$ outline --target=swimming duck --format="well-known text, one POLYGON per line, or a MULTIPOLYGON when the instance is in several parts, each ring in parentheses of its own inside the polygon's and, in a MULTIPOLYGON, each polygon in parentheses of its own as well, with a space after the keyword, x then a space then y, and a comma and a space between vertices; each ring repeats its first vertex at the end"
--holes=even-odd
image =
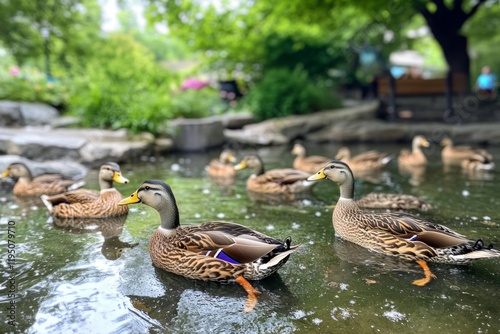
POLYGON ((52 196, 42 195, 41 198, 52 216, 63 218, 101 218, 118 216, 123 215, 128 213, 128 207, 118 206, 118 202, 122 199, 122 195, 113 187, 113 182, 124 183, 129 183, 128 179, 122 176, 119 165, 113 162, 104 163, 100 168, 99 179, 100 191, 85 189, 80 189, 52 196))
POLYGON ((290 255, 298 249, 299 245, 292 246, 290 237, 283 241, 277 240, 241 225, 229 222, 215 221, 209 221, 196 226, 180 227, 179 212, 174 195, 170 186, 159 180, 147 180, 134 193, 119 202, 119 205, 142 203, 156 209, 160 216, 160 225, 151 238, 149 246, 150 257, 155 266, 166 271, 192 279, 208 281, 237 282, 247 291, 248 297, 245 306, 245 312, 250 312, 254 307, 257 301, 256 295, 261 294, 246 280, 259 280, 269 276, 277 271, 280 267, 286 263, 290 255))
POLYGON ((379 209, 402 210, 418 210, 425 211, 433 207, 431 205, 421 200, 417 197, 412 195, 405 194, 383 193, 371 193, 364 196, 356 201, 359 207, 369 209, 379 209))
POLYGON ((341 147, 338 151, 335 157, 338 160, 342 161, 351 166, 352 170, 360 171, 364 171, 375 170, 380 169, 384 167, 392 160, 392 156, 390 154, 373 150, 363 152, 355 156, 351 157, 351 153, 348 147, 341 147))
POLYGON ((427 165, 427 159, 421 149, 423 147, 429 147, 430 143, 422 136, 418 135, 413 138, 412 143, 412 150, 410 151, 406 149, 401 150, 397 160, 400 167, 405 167, 407 166, 412 167, 419 166, 423 166, 427 165))
POLYGON ((316 172, 319 168, 323 167, 323 166, 332 159, 322 156, 306 156, 306 150, 304 146, 298 143, 295 143, 291 152, 291 153, 297 156, 296 157, 293 162, 293 168, 304 171, 308 173, 312 173, 316 172))
POLYGON ((37 177, 33 177, 31 172, 25 164, 21 163, 11 163, 0 176, 0 178, 9 176, 17 180, 13 189, 13 194, 17 196, 39 196, 43 194, 47 194, 52 195, 78 188, 83 186, 84 182, 80 180, 77 181, 64 179, 62 175, 58 174, 49 174, 41 175, 37 177))
POLYGON ((485 163, 489 163, 493 161, 493 157, 486 149, 478 148, 473 147, 468 145, 464 145, 454 146, 453 141, 449 137, 445 137, 440 143, 443 148, 441 154, 443 162, 447 164, 453 164, 460 165, 462 161, 468 159, 472 159, 477 161, 481 161, 485 163))
POLYGON ((453 264, 467 264, 479 259, 486 258, 500 257, 500 251, 493 249, 491 245, 486 248, 481 240, 474 241, 444 226, 433 223, 421 217, 402 212, 392 213, 368 213, 361 210, 354 200, 354 178, 352 172, 347 164, 333 160, 308 179, 314 181, 328 179, 338 184, 340 188, 340 197, 334 210, 332 220, 335 233, 341 238, 377 252, 398 257, 403 259, 415 261, 424 269, 425 278, 414 280, 413 284, 420 286, 426 285, 434 276, 425 261, 453 264))
POLYGON ((315 184, 306 181, 310 174, 296 169, 289 168, 273 169, 266 172, 264 169, 263 163, 259 156, 255 155, 249 155, 244 157, 240 163, 233 168, 236 170, 241 170, 247 168, 253 168, 253 172, 247 180, 247 190, 259 193, 278 194, 291 194, 303 192, 311 188, 315 184))
POLYGON ((229 150, 225 149, 220 154, 219 159, 215 159, 211 160, 207 168, 207 172, 210 177, 215 178, 235 178, 236 172, 233 167, 232 163, 236 162, 236 159, 233 153, 229 150))

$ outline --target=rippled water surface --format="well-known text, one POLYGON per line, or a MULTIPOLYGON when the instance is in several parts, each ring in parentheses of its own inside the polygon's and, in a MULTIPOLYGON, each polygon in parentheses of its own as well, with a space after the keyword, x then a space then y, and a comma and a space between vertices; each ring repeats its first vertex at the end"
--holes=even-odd
MULTIPOLYGON (((277 238, 292 237, 294 243, 304 244, 277 274, 253 284, 262 294, 254 311, 249 314, 242 314, 246 293, 239 285, 210 283, 190 280, 155 269, 150 262, 147 246, 150 236, 159 223, 157 212, 141 204, 132 206, 127 219, 102 222, 52 222, 38 199, 27 201, 2 192, 0 229, 1 239, 0 332, 33 333, 298 333, 377 333, 423 332, 428 333, 498 333, 500 329, 500 259, 481 261, 471 266, 429 265, 437 277, 426 287, 415 287, 410 283, 423 274, 416 264, 374 254, 355 245, 335 239, 331 222, 331 207, 338 198, 338 187, 330 181, 321 181, 309 195, 293 203, 281 204, 249 198, 245 188, 248 171, 243 171, 234 185, 227 187, 215 185, 206 178, 203 167, 219 152, 175 155, 153 161, 145 161, 121 166, 123 174, 131 180, 130 184, 116 186, 124 196, 130 195, 145 179, 161 178, 170 184, 176 196, 183 224, 195 224, 212 219, 222 219, 241 223, 277 238), (11 278, 7 260, 9 221, 15 222, 15 279, 11 278), (8 324, 11 305, 15 305, 15 327, 8 324), (15 282, 15 300, 8 295, 15 282)), ((357 198, 372 191, 414 194, 435 207, 421 214, 472 238, 481 238, 500 247, 500 179, 498 173, 465 175, 460 169, 444 170, 438 152, 431 149, 429 166, 423 175, 406 175, 399 173, 395 162, 374 178, 356 181, 357 198)), ((291 166, 292 157, 286 146, 259 150, 268 168, 291 166)), ((372 148, 398 153, 402 145, 359 145, 351 147, 354 152, 372 148)), ((309 146, 310 154, 334 155, 339 145, 309 146)), ((97 189, 96 171, 91 171, 87 177, 87 187, 97 189)), ((500 148, 490 148, 495 157, 500 157, 500 148)), ((251 150, 237 152, 240 158, 251 150)))

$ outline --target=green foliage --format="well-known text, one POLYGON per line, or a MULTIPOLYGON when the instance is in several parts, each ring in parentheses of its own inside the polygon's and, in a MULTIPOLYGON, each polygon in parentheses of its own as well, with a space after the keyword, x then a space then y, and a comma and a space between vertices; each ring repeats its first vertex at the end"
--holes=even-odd
POLYGON ((181 117, 190 118, 194 118, 205 117, 220 113, 225 110, 226 107, 221 100, 217 91, 209 87, 205 87, 205 88, 198 90, 191 89, 179 92, 173 94, 171 100, 170 111, 173 118, 181 117))
POLYGON ((97 36, 100 30, 100 8, 97 0, 47 0, 43 1, 23 0, 5 0, 0 2, 0 39, 9 52, 13 55, 19 64, 25 64, 28 60, 39 59, 48 55, 51 61, 67 66, 72 62, 77 63, 88 53, 89 46, 97 36))
POLYGON ((10 66, 10 69, 5 66, 0 68, 0 100, 7 100, 33 102, 41 102, 49 104, 59 108, 64 108, 67 104, 69 96, 68 90, 65 82, 58 81, 48 82, 46 78, 45 74, 41 73, 38 68, 10 66))
POLYGON ((170 100, 169 95, 177 85, 178 80, 175 75, 166 71, 154 62, 154 57, 145 47, 134 41, 132 37, 120 34, 115 34, 105 39, 98 41, 93 49, 94 55, 87 63, 84 70, 75 80, 71 103, 71 111, 81 117, 84 125, 116 129, 124 127, 134 132, 145 131, 157 133, 165 119, 172 117, 169 107, 170 100))
POLYGON ((252 88, 244 99, 250 109, 255 115, 260 120, 291 115, 306 114, 310 112, 328 108, 338 107, 340 104, 338 99, 323 85, 315 84, 310 81, 306 72, 298 69, 291 71, 287 69, 280 69, 278 68, 267 71, 262 79, 256 86, 252 88))

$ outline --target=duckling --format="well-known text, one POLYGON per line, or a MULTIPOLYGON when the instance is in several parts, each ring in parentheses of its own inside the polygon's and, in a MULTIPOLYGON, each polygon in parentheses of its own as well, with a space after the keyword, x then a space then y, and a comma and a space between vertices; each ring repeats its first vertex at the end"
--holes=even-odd
POLYGON ((492 161, 487 160, 484 156, 477 155, 469 157, 463 160, 462 159, 461 165, 462 169, 466 171, 491 171, 495 169, 495 163, 492 161))
POLYGON ((113 187, 113 182, 126 183, 130 181, 122 176, 119 165, 113 162, 104 163, 100 168, 99 179, 100 191, 84 189, 80 189, 52 196, 42 195, 41 197, 49 212, 53 216, 60 218, 103 218, 124 215, 128 213, 128 207, 124 207, 118 206, 118 202, 122 199, 122 195, 113 187))
POLYGON ((409 166, 407 167, 423 166, 427 165, 427 159, 423 152, 422 153, 421 147, 429 147, 430 143, 422 136, 418 135, 413 138, 412 145, 412 151, 405 149, 401 150, 397 160, 400 167, 404 167, 409 166))
POLYGON ((443 148, 441 154, 442 159, 445 164, 460 165, 463 160, 470 159, 481 161, 488 163, 493 161, 493 157, 487 150, 479 148, 475 148, 467 145, 454 146, 453 141, 449 137, 445 137, 440 143, 443 148))
POLYGON ((308 173, 313 173, 330 161, 331 159, 327 157, 321 156, 306 156, 306 150, 304 146, 298 143, 296 143, 293 148, 291 152, 292 154, 297 155, 293 162, 293 168, 304 171, 308 173))
POLYGON ((78 181, 64 179, 62 175, 58 174, 47 174, 36 177, 33 177, 31 172, 25 164, 21 163, 11 163, 1 175, 0 179, 8 176, 17 179, 13 189, 13 194, 20 197, 27 196, 39 196, 43 194, 47 194, 52 195, 82 187, 85 183, 81 180, 76 180, 78 181))
POLYGON ((338 152, 335 158, 348 164, 351 166, 352 170, 358 171, 362 171, 377 170, 382 168, 386 166, 392 159, 391 154, 381 152, 374 150, 363 152, 351 158, 351 153, 348 147, 341 147, 338 152))
POLYGON ((244 157, 240 163, 233 168, 236 170, 241 170, 247 168, 253 168, 253 172, 247 180, 246 186, 249 191, 260 193, 277 194, 293 194, 303 192, 311 188, 314 184, 307 181, 307 178, 310 174, 300 170, 288 168, 274 169, 265 172, 262 160, 256 155, 249 155, 244 157))
POLYGON ((272 238, 241 225, 229 222, 215 221, 209 221, 196 226, 180 227, 179 212, 174 195, 170 186, 159 180, 147 180, 133 194, 119 202, 119 205, 142 203, 156 209, 160 216, 160 225, 151 238, 149 246, 150 257, 155 266, 166 271, 192 279, 208 281, 237 282, 247 291, 248 297, 245 306, 245 313, 252 311, 256 304, 259 291, 255 290, 247 280, 259 280, 269 276, 274 273, 287 262, 290 255, 298 249, 299 245, 292 246, 290 237, 282 241, 272 238))
POLYGON ((407 260, 415 261, 424 269, 425 278, 414 280, 413 284, 423 286, 429 283, 434 276, 425 261, 453 264, 467 264, 483 258, 491 258, 500 257, 500 251, 494 249, 490 246, 485 246, 481 240, 474 241, 442 225, 435 224, 421 217, 402 212, 392 213, 369 213, 362 211, 354 200, 354 176, 348 165, 340 161, 333 160, 308 179, 312 181, 327 179, 337 183, 340 188, 340 197, 333 212, 332 220, 335 233, 341 238, 377 252, 407 260))
POLYGON ((233 167, 232 163, 235 163, 236 161, 235 155, 230 150, 224 149, 220 154, 219 159, 215 159, 211 160, 207 168, 207 172, 209 177, 216 178, 236 178, 236 172, 233 167))

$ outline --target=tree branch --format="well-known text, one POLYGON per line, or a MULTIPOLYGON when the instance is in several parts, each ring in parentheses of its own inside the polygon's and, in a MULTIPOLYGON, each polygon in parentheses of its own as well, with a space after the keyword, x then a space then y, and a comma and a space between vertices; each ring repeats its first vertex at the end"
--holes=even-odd
POLYGON ((486 2, 486 0, 478 0, 477 2, 466 15, 466 20, 473 16, 476 13, 478 9, 482 4, 486 2))

